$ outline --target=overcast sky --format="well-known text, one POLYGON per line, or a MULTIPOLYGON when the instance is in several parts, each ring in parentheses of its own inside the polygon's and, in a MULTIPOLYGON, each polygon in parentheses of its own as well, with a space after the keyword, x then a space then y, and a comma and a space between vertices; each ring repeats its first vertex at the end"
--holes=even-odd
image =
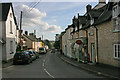
POLYGON ((39 0, 35 1, 37 2, 13 2, 13 6, 15 14, 17 18, 18 25, 19 25, 20 19, 20 12, 23 11, 23 16, 22 29, 25 31, 29 31, 27 32, 32 33, 34 29, 35 31, 36 29, 36 33, 37 37, 42 37, 43 34, 44 38, 44 39, 55 40, 55 34, 59 34, 63 31, 68 27, 68 25, 72 24, 72 18, 78 14, 78 12, 81 16, 85 14, 86 10, 86 5, 90 4, 93 7, 98 4, 98 1, 94 2, 42 2, 39 0), (37 4, 34 8, 34 5, 39 1, 40 1, 39 4, 37 4))

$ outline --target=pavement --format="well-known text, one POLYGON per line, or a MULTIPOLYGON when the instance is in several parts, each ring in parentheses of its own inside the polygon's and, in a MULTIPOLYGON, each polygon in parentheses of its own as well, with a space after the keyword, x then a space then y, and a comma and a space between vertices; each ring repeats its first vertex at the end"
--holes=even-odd
POLYGON ((108 78, 113 78, 115 80, 115 79, 120 80, 120 68, 111 66, 110 65, 100 64, 101 63, 93 65, 91 64, 87 64, 80 62, 78 62, 74 60, 59 53, 59 57, 64 61, 67 62, 67 63, 82 69, 92 72, 96 74, 98 74, 104 76, 108 78))

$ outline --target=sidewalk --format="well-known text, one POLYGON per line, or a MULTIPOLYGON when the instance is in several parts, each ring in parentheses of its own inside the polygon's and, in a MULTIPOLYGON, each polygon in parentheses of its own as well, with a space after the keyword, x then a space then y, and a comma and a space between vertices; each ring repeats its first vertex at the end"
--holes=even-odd
POLYGON ((2 62, 2 68, 5 68, 11 66, 13 64, 13 60, 9 60, 8 62, 2 62))
POLYGON ((64 61, 72 65, 80 68, 94 73, 100 75, 102 75, 108 78, 112 78, 120 80, 120 68, 114 67, 109 65, 101 64, 92 65, 90 64, 86 64, 79 62, 76 61, 70 58, 66 57, 63 55, 62 56, 59 52, 59 57, 64 61))

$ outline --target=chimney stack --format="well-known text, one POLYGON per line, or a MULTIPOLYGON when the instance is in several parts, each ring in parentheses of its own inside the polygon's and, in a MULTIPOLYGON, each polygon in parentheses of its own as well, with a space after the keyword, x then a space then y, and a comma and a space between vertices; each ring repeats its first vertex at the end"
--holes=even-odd
POLYGON ((99 0, 99 4, 102 3, 102 4, 106 4, 106 0, 99 0))
POLYGON ((25 31, 25 35, 28 35, 28 31, 25 31))
POLYGON ((87 12, 91 10, 92 8, 92 7, 89 3, 86 7, 87 12))

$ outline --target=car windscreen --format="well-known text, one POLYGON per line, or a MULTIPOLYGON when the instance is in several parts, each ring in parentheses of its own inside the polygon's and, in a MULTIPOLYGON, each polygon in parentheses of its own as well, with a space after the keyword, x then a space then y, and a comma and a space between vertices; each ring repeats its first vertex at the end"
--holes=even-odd
POLYGON ((44 50, 44 48, 39 48, 39 50, 44 50))
POLYGON ((25 53, 23 52, 19 53, 16 53, 15 56, 20 55, 25 55, 25 53))

